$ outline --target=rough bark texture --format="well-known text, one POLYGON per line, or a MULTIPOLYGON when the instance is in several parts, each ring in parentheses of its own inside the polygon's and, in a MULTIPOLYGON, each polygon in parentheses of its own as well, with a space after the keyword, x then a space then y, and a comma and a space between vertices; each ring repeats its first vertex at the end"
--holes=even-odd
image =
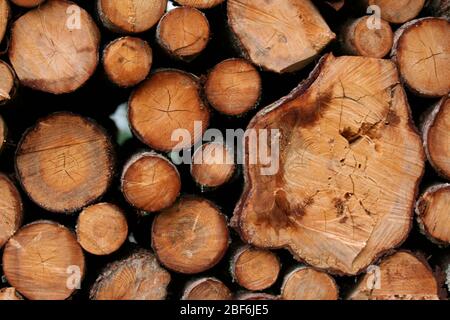
POLYGON ((439 300, 439 284, 428 263, 422 258, 408 252, 400 251, 382 260, 378 267, 373 268, 366 274, 362 278, 356 287, 350 295, 348 299, 357 300, 439 300))
POLYGON ((195 280, 187 284, 182 297, 182 300, 231 300, 232 294, 230 290, 224 283, 217 279, 213 278, 200 278, 202 279, 195 280))
POLYGON ((18 146, 16 153, 16 172, 22 186, 32 200, 48 211, 72 213, 95 201, 105 193, 111 183, 114 172, 114 160, 112 143, 102 128, 91 120, 69 113, 62 112, 53 114, 42 119, 24 134, 18 146))
POLYGON ((381 18, 391 23, 400 24, 408 21, 416 17, 421 11, 425 4, 425 0, 398 0, 394 1, 390 0, 360 0, 364 7, 364 11, 369 5, 375 5, 380 8, 381 18))
POLYGON ((85 263, 82 250, 76 240, 75 235, 63 226, 53 222, 45 221, 38 221, 24 227, 12 238, 8 241, 3 253, 3 270, 9 283, 28 299, 35 300, 62 300, 68 298, 80 284, 85 272, 85 263))
POLYGON ((97 26, 85 10, 73 3, 63 0, 49 0, 37 8, 29 11, 15 21, 12 27, 12 34, 9 52, 9 58, 22 84, 37 90, 58 94, 71 92, 76 90, 88 80, 94 72, 98 64, 100 35, 97 26), (76 16, 71 17, 67 12, 73 12, 76 16))
POLYGON ((309 0, 275 0, 269 2, 265 0, 229 0, 227 4, 228 14, 228 23, 238 45, 246 56, 255 64, 260 66, 267 70, 278 73, 291 72, 301 69, 313 60, 328 43, 334 39, 335 35, 329 28, 319 12, 309 0))
POLYGON ((428 6, 433 16, 439 17, 443 17, 449 19, 450 19, 450 0, 431 0, 428 2, 428 6))
POLYGON ((9 178, 5 174, 0 174, 0 205, 1 209, 0 214, 0 248, 2 248, 6 243, 15 233, 18 230, 22 223, 23 215, 23 206, 21 197, 19 192, 15 186, 9 178))
POLYGON ((405 24, 396 31, 394 38, 394 43, 391 55, 393 60, 397 64, 401 78, 405 85, 415 94, 426 97, 441 97, 448 94, 450 90, 450 21, 442 18, 432 18, 428 17, 411 21, 405 24))
POLYGON ((139 249, 132 253, 129 257, 112 263, 108 265, 97 279, 90 293, 91 300, 164 300, 167 294, 167 287, 170 283, 171 277, 169 273, 159 265, 156 258, 150 251, 139 249))
POLYGON ((409 108, 394 65, 389 61, 358 57, 334 57, 328 54, 321 62, 309 78, 286 97, 260 111, 251 122, 248 129, 272 129, 280 137, 279 150, 275 138, 266 142, 274 163, 270 170, 259 162, 255 165, 248 162, 248 151, 257 143, 247 140, 245 172, 246 183, 242 197, 235 210, 233 224, 247 243, 266 248, 287 248, 297 257, 316 267, 339 273, 356 274, 368 265, 383 252, 400 244, 406 237, 410 229, 416 191, 424 169, 424 156, 419 136, 411 120, 409 108), (279 168, 275 165, 279 155, 279 168))

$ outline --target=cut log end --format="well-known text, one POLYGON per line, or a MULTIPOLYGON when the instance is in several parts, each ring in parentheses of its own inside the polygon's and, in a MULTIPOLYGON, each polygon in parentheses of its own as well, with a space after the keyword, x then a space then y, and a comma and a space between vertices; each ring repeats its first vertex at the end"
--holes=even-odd
POLYGON ((195 134, 196 124, 202 135, 208 126, 210 114, 201 96, 198 78, 191 74, 176 69, 164 69, 155 72, 151 77, 140 85, 131 96, 129 104, 129 122, 132 129, 138 138, 153 149, 169 152, 190 147, 201 137, 195 134), (186 130, 190 136, 186 138, 186 130), (185 140, 179 141, 181 136, 185 140))
POLYGON ((111 182, 114 171, 114 160, 112 143, 102 128, 92 121, 77 115, 63 112, 53 114, 41 120, 32 128, 25 133, 20 142, 16 154, 16 171, 23 187, 32 200, 42 207, 53 212, 63 212, 72 213, 95 201, 105 193, 111 182))
POLYGON ((365 16, 350 22, 347 27, 343 29, 342 40, 343 48, 346 54, 378 58, 383 58, 390 52, 393 44, 393 37, 394 35, 390 26, 386 21, 380 19, 380 23, 379 27, 374 28, 367 22, 372 18, 369 16, 365 16))
POLYGON ((182 297, 182 300, 232 300, 232 294, 230 290, 224 283, 217 279, 213 278, 202 278, 187 284, 182 297))
POLYGON ((228 22, 237 42, 244 55, 250 58, 253 63, 262 67, 267 70, 278 73, 291 72, 298 70, 304 67, 314 59, 327 44, 335 38, 335 34, 331 31, 319 12, 309 0, 295 0, 291 1, 279 0, 270 1, 262 0, 231 0, 227 2, 228 22))
POLYGON ((391 54, 398 67, 401 77, 404 82, 413 93, 426 97, 442 97, 450 92, 450 68, 448 67, 450 62, 450 21, 442 18, 423 18, 408 22, 396 31, 394 39, 394 46, 391 54))
POLYGON ((152 228, 152 246, 160 262, 168 268, 177 272, 187 274, 195 274, 208 270, 217 264, 223 257, 228 247, 229 241, 229 236, 226 219, 218 209, 212 203, 205 199, 190 197, 182 197, 175 205, 159 214, 154 220, 152 228))
POLYGON ((176 2, 184 6, 194 7, 200 9, 209 9, 214 7, 224 2, 226 0, 177 0, 176 2))
POLYGON ((427 189, 417 202, 416 209, 417 219, 422 232, 434 242, 446 245, 450 244, 450 226, 449 213, 448 209, 450 208, 450 184, 438 184, 427 189))
POLYGON ((35 300, 63 300, 67 298, 79 287, 85 271, 85 263, 82 250, 76 240, 75 235, 63 226, 53 222, 38 221, 22 228, 14 237, 10 239, 5 247, 3 255, 3 270, 9 283, 28 299, 35 300), (68 278, 73 275, 72 280, 68 278))
POLYGON ((369 272, 365 274, 350 295, 348 299, 355 300, 439 300, 439 284, 426 260, 407 252, 400 251, 382 260, 379 266, 375 266, 370 268, 369 272))
POLYGON ((206 47, 210 37, 210 29, 208 21, 205 15, 200 11, 191 7, 178 7, 165 14, 158 24, 156 38, 160 46, 173 57, 183 60, 190 61, 201 53, 206 47))
POLYGON ((134 252, 127 258, 112 263, 108 265, 97 279, 90 292, 90 298, 93 300, 165 300, 167 293, 167 288, 171 279, 170 274, 158 264, 156 257, 149 251, 141 249, 134 252))
POLYGON ((202 187, 211 188, 217 188, 229 182, 236 170, 236 164, 235 166, 234 156, 226 146, 223 143, 213 142, 201 146, 195 153, 192 160, 191 170, 191 174, 196 183, 202 187))
POLYGON ((147 212, 155 212, 170 207, 176 200, 180 193, 181 187, 181 180, 177 168, 168 160, 162 156, 153 152, 145 152, 133 156, 125 166, 122 177, 122 191, 127 201, 137 209, 147 212))
POLYGON ((9 52, 9 58, 22 84, 34 89, 57 94, 68 93, 74 91, 80 87, 89 79, 96 69, 98 62, 100 35, 96 24, 85 10, 73 3, 63 0, 48 1, 36 8, 29 11, 16 20, 12 28, 12 34, 9 52), (68 12, 75 12, 80 12, 80 19, 70 19, 68 12), (45 42, 41 35, 45 35, 45 42))
POLYGON ((279 139, 258 139, 251 144, 247 143, 244 171, 246 182, 241 199, 235 210, 233 224, 246 242, 262 248, 288 248, 296 257, 315 267, 337 273, 356 274, 368 265, 383 252, 400 244, 407 236, 410 230, 416 191, 424 170, 424 156, 421 140, 413 126, 405 94, 399 83, 396 67, 390 61, 360 57, 335 57, 329 55, 323 58, 312 75, 288 96, 262 110, 250 123, 248 130, 278 130, 279 139), (249 163, 251 146, 266 144, 268 153, 273 155, 270 167, 261 161, 256 164, 249 163), (363 88, 359 83, 371 83, 363 88), (401 186, 402 194, 397 192, 401 186))
POLYGON ((339 290, 333 278, 324 272, 321 272, 309 267, 298 267, 287 274, 284 280, 281 291, 281 298, 284 300, 337 300, 339 297, 339 290))
POLYGON ((118 207, 109 203, 101 203, 88 207, 83 210, 79 216, 76 228, 77 237, 79 242, 83 249, 92 254, 97 255, 108 255, 118 250, 126 240, 128 235, 128 227, 126 218, 122 210, 118 207))
POLYGON ((23 300, 23 297, 17 292, 15 288, 9 287, 5 288, 0 289, 0 301, 16 301, 23 300))
POLYGON ((0 197, 1 201, 0 224, 0 248, 2 248, 5 244, 15 233, 21 225, 23 217, 23 206, 20 194, 16 187, 6 175, 0 173, 0 197))
POLYGON ((146 41, 133 37, 124 37, 115 40, 108 44, 103 53, 103 67, 109 79, 115 84, 121 87, 130 87, 136 85, 145 79, 149 74, 152 64, 152 50, 146 41))
POLYGON ((243 114, 256 107, 260 99, 262 90, 262 85, 261 78, 257 69, 250 63, 243 59, 228 59, 216 65, 208 75, 205 85, 205 94, 211 106, 215 109, 223 114, 233 116, 238 116, 243 114))
POLYGON ((404 23, 411 20, 417 16, 418 16, 425 4, 425 0, 398 0, 394 1, 388 0, 364 0, 367 5, 376 5, 380 8, 381 18, 391 23, 398 24, 404 23))
POLYGON ((2 42, 6 32, 9 20, 10 14, 10 8, 8 0, 0 0, 0 42, 2 42))
POLYGON ((280 262, 277 256, 271 251, 254 248, 246 246, 237 250, 232 259, 231 266, 231 271, 233 278, 239 285, 248 290, 253 291, 262 291, 272 286, 277 281, 281 266, 280 262))
POLYGON ((140 33, 148 30, 156 25, 166 10, 168 0, 154 0, 150 1, 130 0, 123 0, 119 1, 113 0, 97 0, 97 7, 100 18, 104 26, 114 32, 123 33, 140 33))
POLYGON ((7 103, 14 98, 17 90, 17 85, 18 83, 16 75, 13 69, 6 63, 0 60, 0 106, 7 103))

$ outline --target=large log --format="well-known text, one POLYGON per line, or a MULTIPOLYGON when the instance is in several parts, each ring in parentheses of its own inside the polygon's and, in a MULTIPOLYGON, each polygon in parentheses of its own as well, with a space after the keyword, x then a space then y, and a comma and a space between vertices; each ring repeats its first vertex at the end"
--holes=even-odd
POLYGON ((294 256, 316 267, 338 273, 357 274, 384 252, 402 243, 409 233, 417 189, 424 170, 424 155, 420 138, 411 120, 409 108, 403 88, 399 84, 396 67, 390 61, 359 57, 338 57, 327 55, 321 61, 308 79, 302 83, 287 96, 260 111, 250 123, 248 132, 261 132, 255 138, 246 140, 245 161, 245 186, 243 194, 234 212, 233 224, 245 242, 264 248, 288 248, 294 256), (271 163, 262 158, 253 163, 248 160, 255 157, 255 147, 267 147, 271 163), (262 135, 261 130, 275 130, 270 139, 270 133, 262 135))

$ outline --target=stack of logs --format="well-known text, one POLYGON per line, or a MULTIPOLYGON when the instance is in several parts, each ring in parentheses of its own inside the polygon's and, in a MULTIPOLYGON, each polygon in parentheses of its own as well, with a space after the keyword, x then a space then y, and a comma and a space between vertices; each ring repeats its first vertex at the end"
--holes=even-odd
POLYGON ((144 299, 225 300, 445 299, 450 279, 450 199, 450 5, 448 0, 315 0, 151 0, 103 0, 70 2, 65 0, 0 0, 0 130, 1 154, 0 195, 0 252, 2 256, 0 300, 43 299, 144 299), (247 130, 245 138, 228 141, 216 138, 228 129, 247 130))

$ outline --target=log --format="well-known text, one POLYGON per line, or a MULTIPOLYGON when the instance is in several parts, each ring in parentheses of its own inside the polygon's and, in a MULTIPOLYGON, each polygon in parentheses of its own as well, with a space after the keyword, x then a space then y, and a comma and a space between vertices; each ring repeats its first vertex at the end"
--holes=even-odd
POLYGON ((46 221, 37 221, 20 229, 16 235, 8 241, 3 254, 3 270, 9 284, 16 288, 22 295, 31 300, 65 300, 80 286, 85 270, 85 262, 82 250, 76 240, 75 235, 65 227, 54 222, 46 221))
POLYGON ((83 85, 91 76, 97 67, 98 61, 100 36, 98 28, 88 13, 82 8, 71 2, 63 0, 52 0, 46 2, 38 7, 27 12, 14 22, 11 33, 11 41, 9 51, 9 58, 22 84, 28 87, 50 93, 59 94, 73 92, 83 85), (73 15, 68 14, 71 11, 73 15))
POLYGON ((128 0, 117 1, 115 0, 97 0, 97 10, 101 21, 105 27, 114 32, 125 34, 133 34, 145 32, 155 26, 163 15, 166 10, 168 0, 154 0, 150 1, 128 0))
POLYGON ((450 21, 442 18, 423 18, 408 22, 401 27, 395 32, 393 48, 391 54, 392 59, 396 62, 402 80, 407 87, 415 94, 425 97, 442 97, 450 92, 450 70, 449 66, 450 54, 450 21))
POLYGON ((123 210, 117 206, 110 203, 99 203, 85 208, 80 214, 77 221, 76 232, 78 241, 84 250, 94 255, 108 255, 118 250, 126 240, 128 235, 128 224, 123 210))
POLYGON ((326 273, 318 271, 309 267, 301 266, 295 268, 285 276, 281 290, 281 299, 286 300, 335 300, 339 299, 339 290, 334 279, 326 273))
POLYGON ((211 142, 203 145, 196 150, 192 159, 191 170, 191 174, 195 182, 203 189, 210 189, 217 188, 229 182, 236 172, 236 166, 234 156, 227 147, 227 146, 220 142, 211 142))
POLYGON ((413 19, 419 15, 425 4, 425 0, 398 0, 394 1, 390 0, 360 0, 365 12, 367 7, 374 5, 378 6, 380 10, 381 18, 391 23, 396 24, 401 24, 413 19))
POLYGON ((276 254, 270 251, 251 247, 249 246, 243 246, 234 253, 231 263, 231 273, 234 280, 242 287, 251 291, 262 291, 272 286, 277 280, 281 268, 281 264, 276 254))
POLYGON ((171 56, 177 59, 187 61, 191 61, 201 53, 206 47, 210 38, 210 30, 209 23, 205 15, 200 11, 191 7, 178 7, 164 14, 158 24, 156 34, 156 39, 159 45, 171 56))
POLYGON ((239 116, 243 115, 252 109, 256 108, 260 100, 262 91, 262 82, 258 70, 250 63, 243 59, 236 59, 235 58, 225 60, 216 65, 208 74, 204 87, 206 97, 210 105, 216 110, 223 114, 231 116, 239 116))
POLYGON ((37 6, 43 3, 46 0, 11 0, 11 2, 18 6, 26 8, 32 8, 37 6))
POLYGON ((351 300, 439 300, 439 287, 438 282, 426 260, 409 252, 404 251, 400 251, 382 260, 378 267, 374 267, 367 273, 362 278, 350 294, 348 298, 351 300))
POLYGON ((130 98, 129 105, 129 120, 130 126, 135 135, 144 143, 155 150, 169 152, 189 148, 201 138, 209 123, 210 113, 201 96, 201 90, 198 78, 191 74, 180 70, 172 69, 162 69, 155 72, 134 91, 130 98), (189 132, 189 139, 180 140, 176 130, 183 136, 189 132), (199 127, 199 135, 195 134, 196 121, 199 127), (175 133, 175 139, 171 138, 175 133))
POLYGON ((125 198, 131 205, 140 210, 147 212, 156 212, 168 208, 175 202, 179 195, 181 190, 181 181, 179 173, 176 167, 168 160, 164 157, 154 152, 143 152, 135 155, 128 161, 124 168, 121 180, 121 186, 122 192, 125 198))
POLYGON ((7 242, 16 232, 20 227, 22 223, 23 217, 23 205, 21 197, 19 192, 15 186, 9 178, 5 174, 0 174, 0 204, 2 209, 0 212, 0 250, 7 242))
POLYGON ((177 0, 175 1, 181 5, 198 8, 201 9, 209 9, 214 7, 224 2, 224 0, 177 0))
POLYGON ((215 278, 201 278, 194 281, 188 283, 185 288, 183 295, 181 299, 184 300, 232 300, 232 294, 230 290, 224 283, 219 280, 215 278))
POLYGON ((277 73, 293 72, 301 69, 311 62, 329 42, 335 39, 335 35, 330 29, 310 0, 294 0, 290 1, 280 0, 274 0, 269 2, 265 0, 231 0, 227 2, 228 23, 237 45, 245 56, 255 64, 267 70, 277 73))
POLYGON ((389 23, 384 20, 380 20, 380 29, 370 29, 368 26, 368 21, 372 18, 369 16, 365 16, 348 22, 345 28, 343 28, 341 35, 341 45, 343 50, 346 54, 378 58, 383 58, 390 52, 393 44, 393 33, 389 23))
POLYGON ((5 62, 0 60, 0 105, 4 105, 10 102, 16 95, 18 87, 18 81, 15 73, 13 69, 5 62))
POLYGON ((450 96, 446 95, 439 102, 429 109, 422 122, 421 130, 424 143, 425 152, 430 163, 437 173, 446 179, 450 179, 450 148, 448 140, 448 133, 450 129, 450 96))
POLYGON ((23 300, 23 297, 17 292, 15 288, 9 287, 5 288, 0 289, 0 301, 16 301, 23 300))
POLYGON ((365 268, 382 253, 402 243, 410 231, 416 192, 424 170, 424 156, 420 138, 411 120, 409 107, 394 65, 391 61, 360 57, 335 57, 330 54, 323 58, 307 80, 303 82, 287 96, 260 111, 249 124, 248 131, 261 132, 253 139, 246 139, 244 173, 246 182, 242 196, 235 210, 232 223, 244 241, 262 248, 287 248, 295 257, 317 268, 340 274, 356 274, 365 268), (267 148, 271 163, 269 168, 266 159, 260 159, 254 163, 249 161, 256 146, 261 146, 262 142, 267 148), (262 129, 275 131, 266 135, 261 134, 262 129))
POLYGON ((49 211, 59 213, 72 213, 94 202, 106 192, 112 180, 114 172, 114 155, 112 143, 103 128, 89 119, 73 114, 65 112, 59 112, 48 116, 40 120, 24 134, 17 148, 15 163, 17 175, 25 192, 36 204, 49 211))
POLYGON ((6 32, 10 16, 10 9, 9 2, 6 0, 0 0, 0 43, 2 42, 6 32))
POLYGON ((436 17, 443 17, 449 19, 450 19, 450 0, 430 0, 428 3, 428 7, 431 12, 432 15, 436 17))
POLYGON ((146 41, 135 37, 122 37, 110 42, 106 47, 103 53, 103 57, 102 61, 105 72, 110 81, 120 87, 132 87, 143 81, 149 74, 153 61, 152 50, 146 41))
POLYGON ((154 254, 147 250, 142 249, 138 249, 124 259, 112 263, 106 266, 97 279, 90 292, 90 300, 165 300, 167 293, 167 288, 171 280, 170 274, 163 268, 159 264, 154 254))
POLYGON ((450 184, 436 184, 426 189, 425 191, 419 199, 416 205, 416 216, 421 231, 432 241, 438 244, 446 245, 450 244, 450 222, 449 218, 450 198, 450 184))
POLYGON ((170 208, 163 211, 157 216, 156 216, 152 226, 152 246, 160 262, 168 268, 179 273, 188 274, 194 274, 206 271, 216 265, 222 258, 227 250, 229 242, 229 235, 226 218, 215 205, 205 199, 196 197, 182 197, 179 201, 170 208))

